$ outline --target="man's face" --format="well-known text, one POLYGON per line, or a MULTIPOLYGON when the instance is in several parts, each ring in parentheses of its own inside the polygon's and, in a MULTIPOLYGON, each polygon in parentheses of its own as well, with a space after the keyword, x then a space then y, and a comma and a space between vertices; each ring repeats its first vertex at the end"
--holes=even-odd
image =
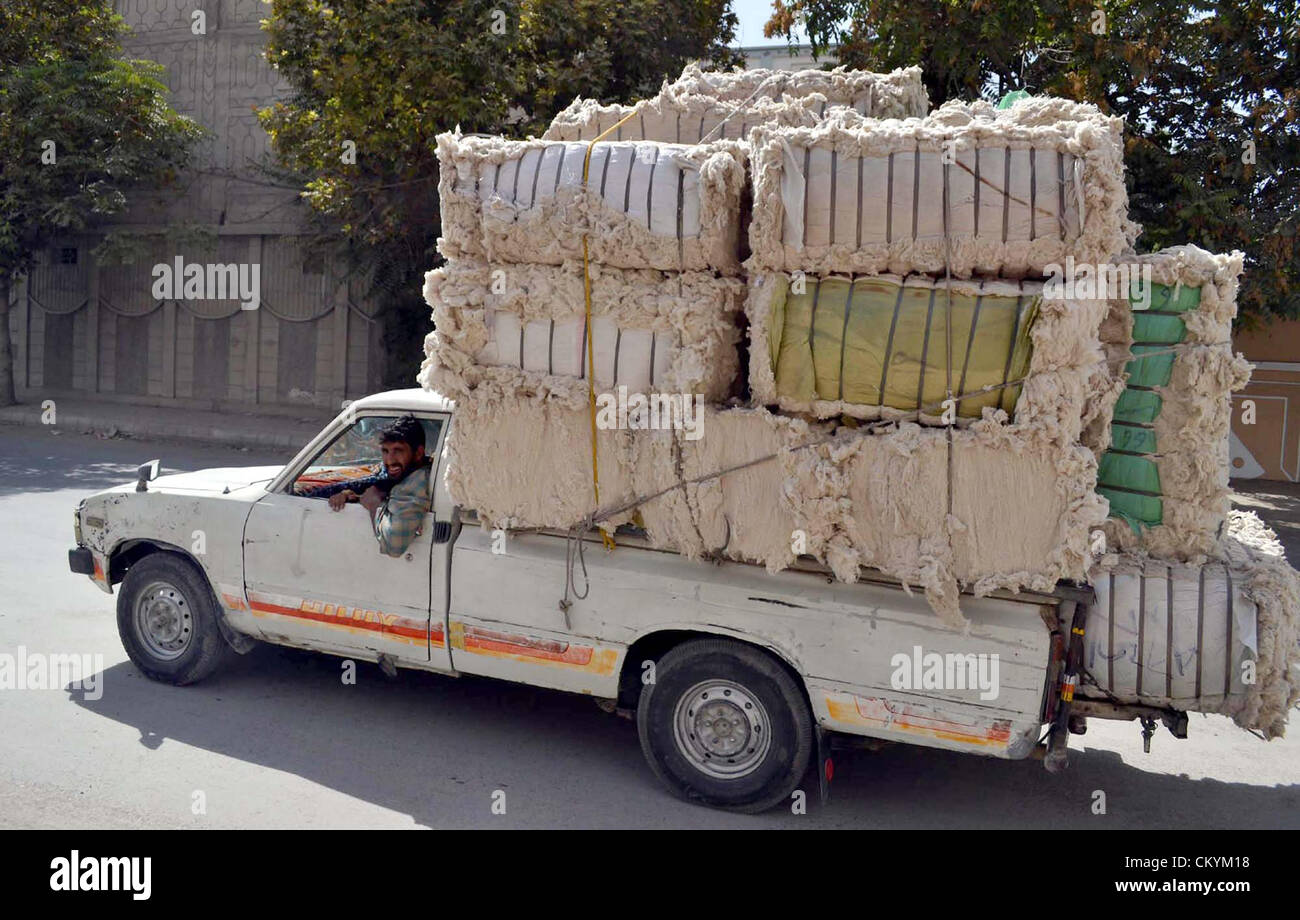
POLYGON ((423 446, 414 449, 404 441, 383 442, 381 446, 383 463, 390 478, 399 478, 410 468, 424 460, 424 450, 423 446))

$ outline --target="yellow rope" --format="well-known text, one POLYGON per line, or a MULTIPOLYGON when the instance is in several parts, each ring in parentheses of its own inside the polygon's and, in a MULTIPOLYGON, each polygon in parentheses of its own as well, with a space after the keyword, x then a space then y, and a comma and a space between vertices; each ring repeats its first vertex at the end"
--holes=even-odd
MULTIPOLYGON (((594 381, 594 347, 592 331, 592 305, 589 266, 588 234, 585 230, 582 237, 583 257, 585 314, 585 327, 587 346, 587 373, 592 464, 593 489, 596 509, 600 508, 596 415, 594 381)), ((634 113, 629 114, 593 139, 588 145, 583 166, 583 190, 587 191, 591 155, 595 145, 632 118, 634 113)), ((614 540, 607 531, 601 528, 602 539, 607 549, 612 550, 615 546, 614 540)))

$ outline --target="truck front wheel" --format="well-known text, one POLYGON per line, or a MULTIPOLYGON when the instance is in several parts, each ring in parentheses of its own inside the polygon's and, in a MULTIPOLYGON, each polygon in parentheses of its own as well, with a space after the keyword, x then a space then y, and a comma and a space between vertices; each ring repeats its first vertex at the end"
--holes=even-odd
POLYGON ((813 747, 813 722, 808 706, 796 681, 775 659, 752 647, 735 641, 710 639, 689 641, 667 652, 655 665, 654 679, 641 690, 637 718, 641 747, 653 771, 677 795, 691 802, 755 814, 788 800, 808 769, 813 747))
POLYGON ((209 587, 202 573, 186 560, 172 553, 156 552, 141 559, 128 569, 118 598, 117 617, 120 638, 130 659, 150 679, 177 685, 191 684, 211 675, 228 659, 231 649, 220 632, 217 609, 209 587))

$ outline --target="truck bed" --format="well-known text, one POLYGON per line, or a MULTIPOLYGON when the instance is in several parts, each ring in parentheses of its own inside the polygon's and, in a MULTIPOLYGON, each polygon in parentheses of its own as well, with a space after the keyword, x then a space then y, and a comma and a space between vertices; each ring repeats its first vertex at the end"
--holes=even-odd
MULTIPOLYGON (((552 532, 511 533, 502 555, 493 553, 493 535, 473 524, 463 527, 452 548, 449 629, 456 669, 615 699, 625 662, 639 673, 638 646, 662 631, 706 633, 759 642, 804 677, 810 703, 820 725, 830 730, 1009 758, 1026 757, 1037 741, 1041 723, 1051 639, 1044 615, 1052 616, 1056 599, 1039 595, 963 597, 962 608, 971 625, 965 632, 940 622, 923 597, 879 578, 845 585, 807 567, 772 574, 753 564, 692 561, 620 534, 618 549, 608 553, 594 534, 585 540, 587 594, 562 610, 566 579, 566 537, 552 532), (996 656, 996 695, 972 686, 932 686, 925 667, 927 656, 996 656)), ((584 589, 582 566, 574 563, 576 591, 584 589)))

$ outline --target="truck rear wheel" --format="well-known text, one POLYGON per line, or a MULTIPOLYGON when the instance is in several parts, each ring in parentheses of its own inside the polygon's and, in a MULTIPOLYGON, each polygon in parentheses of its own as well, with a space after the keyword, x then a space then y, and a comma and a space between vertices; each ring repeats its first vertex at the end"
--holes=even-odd
POLYGON ((155 680, 176 685, 190 684, 210 676, 227 660, 232 650, 221 634, 218 620, 219 614, 204 575, 187 560, 169 552, 156 552, 133 564, 127 571, 117 602, 117 619, 120 638, 131 661, 147 676, 155 680))
POLYGON ((762 812, 788 800, 808 769, 813 747, 813 721, 798 683, 777 661, 757 649, 733 640, 692 640, 669 651, 655 664, 654 681, 643 688, 638 705, 637 720, 642 749, 653 771, 678 796, 693 802, 748 813, 762 812))

